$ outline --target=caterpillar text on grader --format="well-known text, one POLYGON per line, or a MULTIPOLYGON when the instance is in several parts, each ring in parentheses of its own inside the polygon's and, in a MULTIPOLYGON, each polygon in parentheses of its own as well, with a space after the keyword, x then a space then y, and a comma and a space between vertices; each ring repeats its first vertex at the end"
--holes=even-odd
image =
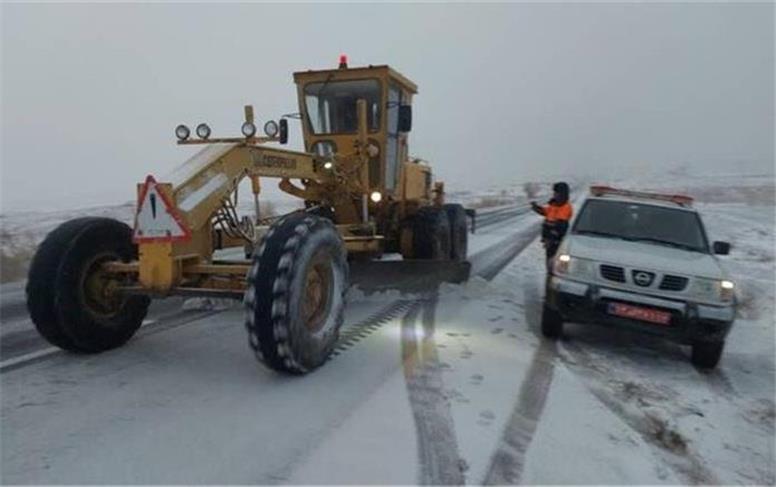
POLYGON ((343 58, 338 69, 294 73, 306 153, 266 146, 272 142, 287 143, 288 119, 266 122, 264 136, 256 136, 252 106, 245 107, 245 121, 240 138, 211 138, 208 125, 197 126, 195 139, 183 124, 176 129, 179 144, 205 144, 204 148, 175 170, 169 178, 157 182, 151 175, 138 188, 138 207, 134 230, 122 222, 104 218, 81 218, 68 221, 51 232, 40 245, 32 262, 27 287, 28 309, 38 331, 51 343, 68 351, 93 353, 115 348, 126 342, 140 327, 152 298, 176 295, 243 297, 249 342, 259 360, 275 370, 302 374, 322 364, 333 350, 342 321, 349 276, 348 259, 373 258, 384 253, 400 253, 405 260, 442 262, 467 269, 467 211, 459 204, 445 204, 444 184, 433 181, 429 165, 408 155, 407 134, 411 128, 411 102, 417 86, 388 66, 349 68, 343 58), (280 178, 279 189, 303 200, 306 208, 274 219, 261 218, 259 200, 260 178, 280 178), (235 210, 239 183, 250 178, 257 215, 239 219, 235 210), (218 260, 213 252, 230 247, 245 247, 248 260, 218 260))

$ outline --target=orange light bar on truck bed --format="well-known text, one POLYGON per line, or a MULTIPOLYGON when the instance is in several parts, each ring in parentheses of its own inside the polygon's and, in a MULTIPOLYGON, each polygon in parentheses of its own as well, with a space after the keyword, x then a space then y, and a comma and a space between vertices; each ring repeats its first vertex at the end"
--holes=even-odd
POLYGON ((694 199, 690 196, 675 194, 666 194, 637 191, 620 189, 602 185, 593 185, 589 187, 591 195, 596 196, 614 195, 637 198, 649 199, 672 202, 678 205, 687 207, 692 206, 694 199))

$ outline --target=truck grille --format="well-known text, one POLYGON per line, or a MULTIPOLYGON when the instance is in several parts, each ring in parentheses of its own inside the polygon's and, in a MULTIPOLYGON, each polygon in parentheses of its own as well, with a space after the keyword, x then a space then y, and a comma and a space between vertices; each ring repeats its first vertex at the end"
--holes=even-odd
POLYGON ((688 283, 688 278, 672 275, 665 275, 662 280, 658 288, 662 290, 677 291, 681 291, 685 289, 688 283))
POLYGON ((603 278, 612 281, 624 283, 625 281, 625 273, 622 267, 607 265, 600 265, 600 271, 603 278))

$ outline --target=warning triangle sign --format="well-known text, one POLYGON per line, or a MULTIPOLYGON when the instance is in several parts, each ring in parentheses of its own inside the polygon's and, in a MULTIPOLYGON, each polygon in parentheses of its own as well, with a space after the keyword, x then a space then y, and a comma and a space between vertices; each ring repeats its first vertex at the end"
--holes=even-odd
POLYGON ((150 174, 146 179, 145 183, 139 194, 133 238, 136 243, 155 242, 167 242, 190 239, 191 233, 169 198, 166 193, 160 190, 156 181, 150 174))

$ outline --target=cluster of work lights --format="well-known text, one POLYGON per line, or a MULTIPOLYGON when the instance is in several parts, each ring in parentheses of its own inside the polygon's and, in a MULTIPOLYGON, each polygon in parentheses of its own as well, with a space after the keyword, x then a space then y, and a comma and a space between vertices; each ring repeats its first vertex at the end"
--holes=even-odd
MULTIPOLYGON (((279 125, 273 119, 264 124, 263 130, 267 137, 274 138, 279 134, 279 125)), ((197 137, 203 140, 208 140, 212 132, 209 126, 205 123, 201 123, 196 126, 195 131, 197 137)), ((175 134, 179 141, 184 141, 190 138, 191 132, 187 125, 181 124, 176 127, 175 134)), ((257 129, 254 123, 247 121, 242 124, 241 129, 242 134, 247 138, 251 138, 256 135, 257 129)))

